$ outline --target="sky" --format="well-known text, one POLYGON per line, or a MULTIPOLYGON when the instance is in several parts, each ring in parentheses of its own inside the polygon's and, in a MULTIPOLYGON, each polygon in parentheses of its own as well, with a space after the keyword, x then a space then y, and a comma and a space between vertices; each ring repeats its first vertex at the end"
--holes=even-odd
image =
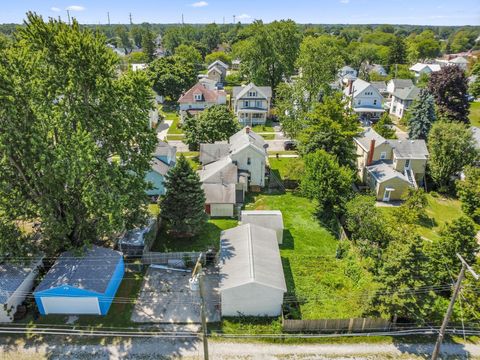
POLYGON ((183 15, 185 23, 232 23, 234 15, 237 22, 249 23, 258 18, 266 22, 288 18, 300 23, 337 24, 376 24, 380 23, 430 25, 480 25, 480 0, 474 0, 136 0, 0 0, 0 23, 21 23, 27 11, 34 11, 46 18, 60 16, 66 21, 68 10, 79 22, 92 24, 107 23, 107 15, 109 11, 111 24, 128 23, 131 12, 133 23, 180 23, 183 15))

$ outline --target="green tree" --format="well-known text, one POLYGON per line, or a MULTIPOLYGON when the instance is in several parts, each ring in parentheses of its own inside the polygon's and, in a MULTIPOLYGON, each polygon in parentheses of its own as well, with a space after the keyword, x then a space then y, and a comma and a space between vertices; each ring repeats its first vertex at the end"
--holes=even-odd
POLYGON ((208 54, 209 53, 213 51, 213 50, 217 48, 221 41, 220 30, 217 24, 213 23, 209 24, 203 29, 202 42, 205 46, 208 54))
POLYGON ((440 118, 451 121, 455 121, 469 123, 469 103, 467 97, 467 80, 464 71, 456 66, 445 66, 439 71, 431 74, 428 85, 428 89, 434 98, 440 118))
POLYGON ((130 35, 133 40, 133 43, 139 48, 143 47, 142 46, 142 41, 144 33, 144 29, 142 27, 138 26, 133 26, 130 30, 130 35))
POLYGON ((306 120, 305 122, 306 115, 310 109, 310 104, 305 97, 305 93, 302 84, 298 82, 292 83, 280 83, 277 88, 276 91, 275 112, 282 127, 282 131, 290 138, 296 138, 306 125, 306 120))
POLYGON ((304 158, 305 162, 305 170, 301 182, 301 189, 304 195, 317 202, 317 214, 320 220, 327 224, 331 224, 334 217, 343 214, 346 202, 352 197, 352 185, 354 178, 353 171, 349 168, 338 164, 336 157, 323 150, 317 150, 317 151, 306 155, 304 158))
POLYGON ((469 85, 469 89, 468 90, 470 94, 476 98, 480 97, 480 76, 477 75, 477 78, 469 85))
POLYGON ((440 53, 440 45, 439 41, 435 37, 434 32, 430 30, 426 30, 421 33, 417 35, 412 33, 407 39, 407 52, 408 58, 410 62, 425 61, 423 60, 431 59, 437 57, 440 53))
POLYGON ((478 155, 472 133, 466 125, 458 123, 435 122, 430 131, 428 138, 428 149, 430 154, 428 164, 430 174, 437 187, 442 191, 446 191, 452 183, 452 177, 461 171, 465 166, 470 165, 477 159, 478 155))
POLYGON ((185 157, 181 155, 176 164, 167 174, 165 181, 166 195, 160 201, 160 206, 161 210, 160 214, 161 218, 165 221, 169 234, 175 237, 191 237, 196 235, 203 229, 208 217, 204 210, 205 202, 205 195, 201 185, 199 176, 191 167, 185 157))
POLYGON ((462 203, 462 210, 475 221, 480 224, 480 168, 471 166, 469 166, 464 169, 465 177, 465 181, 457 181, 457 194, 462 203))
POLYGON ((296 62, 296 66, 301 70, 301 76, 299 80, 306 91, 310 101, 318 100, 320 92, 330 90, 329 84, 333 82, 337 73, 338 69, 343 63, 343 58, 339 55, 340 48, 334 38, 325 35, 325 36, 316 37, 308 36, 301 42, 299 55, 296 62))
POLYGON ((429 257, 428 271, 432 280, 436 284, 450 284, 452 280, 460 270, 461 264, 456 254, 460 254, 469 264, 474 264, 476 260, 476 253, 478 250, 478 245, 475 238, 476 232, 475 223, 468 217, 463 216, 454 220, 446 225, 445 229, 440 232, 440 239, 428 244, 426 250, 429 257))
POLYGON ((0 257, 2 261, 7 260, 10 262, 22 262, 22 259, 26 259, 40 249, 32 245, 30 237, 22 232, 17 225, 16 222, 3 216, 0 216, 0 257))
POLYGON ((105 37, 100 33, 83 28, 74 20, 71 26, 53 19, 45 23, 40 16, 28 12, 25 26, 17 32, 11 47, 2 53, 0 65, 0 155, 0 212, 8 219, 40 219, 44 250, 49 253, 100 241, 124 228, 139 224, 146 215, 146 203, 144 174, 150 167, 151 154, 156 144, 156 138, 147 121, 153 95, 148 80, 143 72, 129 72, 118 76, 118 58, 105 47, 105 37), (113 156, 119 157, 121 161, 111 161, 113 156))
POLYGON ((155 52, 156 46, 155 42, 156 38, 154 33, 150 30, 149 29, 145 29, 142 34, 141 41, 141 48, 147 59, 147 62, 152 62, 155 58, 155 52))
POLYGON ((260 21, 256 21, 244 29, 242 36, 245 39, 238 42, 234 45, 234 53, 241 61, 241 72, 245 75, 248 80, 260 85, 268 85, 275 89, 280 82, 286 77, 290 77, 294 72, 294 66, 298 54, 301 37, 297 25, 291 20, 283 20, 265 24, 260 21))
POLYGON ((210 64, 218 60, 219 60, 228 65, 230 65, 232 61, 231 55, 226 53, 222 51, 216 51, 206 55, 205 59, 205 63, 209 65, 210 64))
POLYGON ((123 48, 126 55, 127 55, 132 51, 133 45, 133 44, 129 36, 128 28, 127 30, 126 26, 120 25, 119 25, 115 28, 115 33, 118 39, 118 44, 123 48))
POLYGON ((436 119, 434 103, 433 97, 429 94, 427 90, 422 89, 420 91, 418 99, 415 101, 409 111, 410 115, 408 121, 408 131, 410 139, 422 139, 426 140, 432 126, 436 119))
POLYGON ((187 67, 193 67, 197 73, 202 67, 203 61, 201 53, 194 47, 190 45, 179 45, 175 50, 174 56, 177 62, 187 67))
POLYGON ((388 62, 389 65, 400 64, 405 64, 406 62, 406 45, 404 41, 401 37, 397 36, 396 37, 395 39, 389 47, 388 62))
POLYGON ((393 122, 390 117, 388 113, 384 113, 377 123, 373 126, 373 129, 380 135, 387 139, 396 139, 396 135, 395 130, 393 126, 393 122))
POLYGON ((464 30, 462 29, 457 32, 453 35, 449 44, 452 53, 458 53, 470 50, 475 44, 475 40, 478 36, 477 32, 473 31, 464 30))
POLYGON ((164 96, 170 101, 179 99, 180 95, 194 85, 196 81, 196 72, 194 67, 190 64, 182 63, 174 56, 167 56, 169 57, 158 58, 151 62, 148 68, 147 73, 153 84, 153 87, 156 92, 164 96))
POLYGON ((190 150, 198 150, 200 143, 212 143, 219 141, 227 140, 239 130, 239 123, 235 119, 233 114, 226 106, 220 105, 215 105, 201 112, 196 119, 189 119, 184 126, 185 137, 190 150))
POLYGON ((305 121, 305 128, 298 134, 299 145, 299 149, 302 154, 312 153, 319 149, 322 149, 336 156, 340 164, 353 167, 356 159, 356 153, 353 138, 359 134, 360 130, 359 124, 355 117, 350 111, 346 111, 344 102, 339 94, 335 94, 331 96, 324 97, 323 102, 315 105, 314 109, 307 114, 305 121))

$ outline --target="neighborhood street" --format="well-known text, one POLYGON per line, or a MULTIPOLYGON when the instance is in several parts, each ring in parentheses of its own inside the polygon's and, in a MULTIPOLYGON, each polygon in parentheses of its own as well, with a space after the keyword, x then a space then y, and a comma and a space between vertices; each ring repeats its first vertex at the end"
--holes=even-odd
MULTIPOLYGON (((403 343, 393 344, 314 344, 292 345, 257 343, 209 341, 209 354, 211 359, 358 359, 425 359, 431 352, 434 344, 407 344, 403 343)), ((13 350, 7 345, 1 345, 0 350, 4 355, 3 359, 13 359, 17 360, 30 359, 117 359, 149 359, 168 358, 203 359, 203 347, 200 340, 166 340, 154 338, 147 339, 135 338, 122 340, 114 345, 65 345, 57 340, 39 345, 26 345, 21 349, 13 350)), ((443 344, 442 351, 450 357, 457 359, 475 359, 480 358, 480 345, 464 344, 443 344)))

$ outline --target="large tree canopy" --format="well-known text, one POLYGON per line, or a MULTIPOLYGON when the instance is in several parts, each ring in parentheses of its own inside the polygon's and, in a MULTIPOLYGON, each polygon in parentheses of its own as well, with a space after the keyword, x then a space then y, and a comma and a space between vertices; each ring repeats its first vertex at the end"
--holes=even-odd
POLYGON ((113 233, 138 222, 145 214, 145 189, 144 174, 149 168, 150 157, 156 142, 156 137, 148 125, 148 113, 151 108, 152 95, 148 80, 142 72, 130 72, 118 77, 117 56, 106 47, 104 35, 81 28, 75 20, 71 26, 52 19, 47 23, 39 16, 29 13, 25 27, 19 31, 11 45, 1 53, 0 72, 0 213, 10 221, 21 219, 41 221, 42 234, 46 252, 53 252, 100 240, 113 233))

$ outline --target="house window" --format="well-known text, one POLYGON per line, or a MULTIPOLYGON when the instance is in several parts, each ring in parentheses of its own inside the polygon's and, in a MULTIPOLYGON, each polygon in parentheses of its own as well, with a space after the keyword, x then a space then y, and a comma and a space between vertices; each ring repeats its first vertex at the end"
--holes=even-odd
POLYGON ((409 170, 411 167, 411 163, 410 159, 407 159, 405 163, 405 168, 409 170))
POLYGON ((251 159, 249 156, 247 159, 247 165, 251 165, 251 159))
POLYGON ((255 106, 258 108, 262 108, 262 101, 257 100, 255 103, 255 106))
POLYGON ((194 94, 194 97, 195 101, 201 101, 202 99, 202 94, 194 94))
POLYGON ((359 99, 357 104, 360 105, 361 105, 361 100, 359 99))
POLYGON ((386 159, 386 152, 381 152, 380 157, 380 159, 386 159))
POLYGON ((244 101, 244 107, 247 107, 248 109, 249 105, 249 101, 244 101))
POLYGON ((254 91, 250 91, 249 93, 249 97, 256 97, 256 92, 254 91))
POLYGON ((377 101, 378 100, 374 99, 373 104, 376 105, 377 105, 377 101))

